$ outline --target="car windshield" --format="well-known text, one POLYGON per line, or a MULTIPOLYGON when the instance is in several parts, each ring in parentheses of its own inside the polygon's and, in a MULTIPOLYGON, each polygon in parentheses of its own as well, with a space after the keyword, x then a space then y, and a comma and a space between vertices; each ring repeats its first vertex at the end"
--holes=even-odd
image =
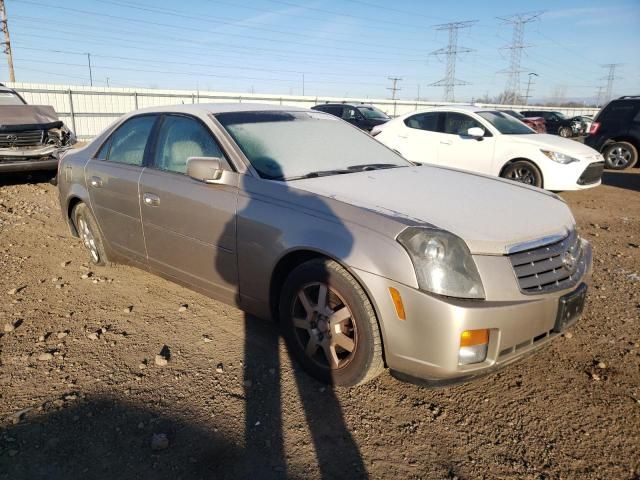
POLYGON ((10 92, 0 92, 0 105, 23 105, 24 103, 19 96, 14 93, 10 92))
POLYGON ((523 123, 508 114, 497 111, 484 111, 477 114, 489 122, 501 133, 506 135, 523 134, 535 134, 535 131, 523 123))
POLYGON ((391 118, 382 111, 372 106, 359 106, 358 109, 367 119, 379 119, 388 120, 391 118))
POLYGON ((316 111, 263 111, 261 112, 234 112, 218 114, 216 118, 230 134, 261 177, 276 180, 292 180, 307 177, 350 173, 370 169, 412 166, 413 165, 368 135, 352 127, 331 115, 316 111))

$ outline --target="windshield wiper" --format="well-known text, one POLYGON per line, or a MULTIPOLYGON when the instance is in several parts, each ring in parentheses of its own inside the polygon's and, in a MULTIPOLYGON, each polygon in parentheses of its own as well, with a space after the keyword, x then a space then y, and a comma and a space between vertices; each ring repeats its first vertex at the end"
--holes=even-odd
POLYGON ((401 165, 385 163, 373 163, 369 164, 355 165, 347 167, 348 171, 363 171, 383 169, 394 168, 400 167, 401 165))
POLYGON ((353 173, 355 172, 355 170, 345 169, 331 169, 333 170, 316 171, 310 172, 299 176, 286 178, 286 180, 293 180, 310 178, 314 178, 328 176, 353 173))

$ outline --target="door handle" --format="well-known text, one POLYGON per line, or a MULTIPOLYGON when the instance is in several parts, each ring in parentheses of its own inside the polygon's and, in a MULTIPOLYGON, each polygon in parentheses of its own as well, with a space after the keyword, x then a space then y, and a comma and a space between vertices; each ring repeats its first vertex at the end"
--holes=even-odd
POLYGON ((407 139, 408 137, 408 135, 404 135, 400 134, 397 136, 400 138, 407 139))
POLYGON ((441 139, 440 144, 446 145, 450 145, 453 143, 450 141, 442 140, 441 139))
POLYGON ((102 187, 102 180, 100 177, 94 176, 90 178, 90 185, 95 188, 98 188, 102 187))
POLYGON ((143 196, 143 201, 145 205, 150 206, 159 206, 160 202, 160 198, 157 195, 149 193, 144 193, 143 196))

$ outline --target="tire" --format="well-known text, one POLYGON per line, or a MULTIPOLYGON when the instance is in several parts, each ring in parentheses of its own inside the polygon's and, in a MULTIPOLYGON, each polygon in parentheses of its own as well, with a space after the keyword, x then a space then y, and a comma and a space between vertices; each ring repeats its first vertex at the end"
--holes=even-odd
POLYGON ((93 215, 85 203, 80 203, 74 207, 72 214, 72 220, 80 238, 89 255, 89 259, 94 265, 103 266, 108 264, 107 256, 105 252, 103 239, 96 221, 93 215))
POLYGON ((517 160, 505 166, 500 176, 504 178, 537 187, 542 188, 543 184, 542 175, 539 169, 533 163, 526 160, 517 160))
POLYGON ((289 274, 282 288, 279 305, 280 324, 290 352, 310 375, 323 382, 339 386, 347 387, 366 383, 380 374, 384 369, 381 339, 377 319, 372 305, 364 291, 352 276, 336 262, 326 259, 314 259, 299 265, 289 274), (335 324, 331 325, 333 316, 335 324))
POLYGON ((571 128, 569 127, 560 127, 560 128, 558 131, 559 136, 566 138, 568 138, 572 137, 573 133, 571 128))
POLYGON ((638 162, 638 152, 635 146, 629 142, 619 141, 607 145, 603 151, 603 156, 605 160, 606 168, 614 170, 622 170, 633 167, 638 162))

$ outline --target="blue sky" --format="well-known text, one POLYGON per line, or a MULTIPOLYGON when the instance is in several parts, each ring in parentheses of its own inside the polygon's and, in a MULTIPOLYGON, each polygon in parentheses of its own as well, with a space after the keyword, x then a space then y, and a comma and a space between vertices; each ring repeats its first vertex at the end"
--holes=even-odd
MULTIPOLYGON (((513 29, 496 18, 537 9, 544 12, 537 21, 527 24, 524 39, 531 47, 522 52, 522 90, 526 89, 527 72, 538 73, 531 94, 534 101, 560 98, 592 101, 607 72, 601 64, 622 63, 616 72, 613 94, 640 94, 640 2, 636 0, 612 0, 612 4, 587 0, 519 2, 497 0, 442 2, 399 0, 208 0, 65 0, 6 0, 17 81, 89 85, 86 53, 91 53, 94 85, 175 88, 266 93, 295 94, 304 94, 382 98, 389 97, 390 76, 401 77, 399 99, 416 99, 442 100, 443 88, 428 86, 445 76, 445 60, 429 53, 447 45, 447 32, 435 30, 434 25, 453 21, 478 20, 472 27, 460 31, 459 44, 474 50, 458 57, 456 77, 470 84, 456 87, 456 100, 468 100, 487 94, 498 95, 505 86, 509 54, 500 48, 510 43, 513 29)), ((0 79, 8 78, 4 60, 0 64, 0 79)))

